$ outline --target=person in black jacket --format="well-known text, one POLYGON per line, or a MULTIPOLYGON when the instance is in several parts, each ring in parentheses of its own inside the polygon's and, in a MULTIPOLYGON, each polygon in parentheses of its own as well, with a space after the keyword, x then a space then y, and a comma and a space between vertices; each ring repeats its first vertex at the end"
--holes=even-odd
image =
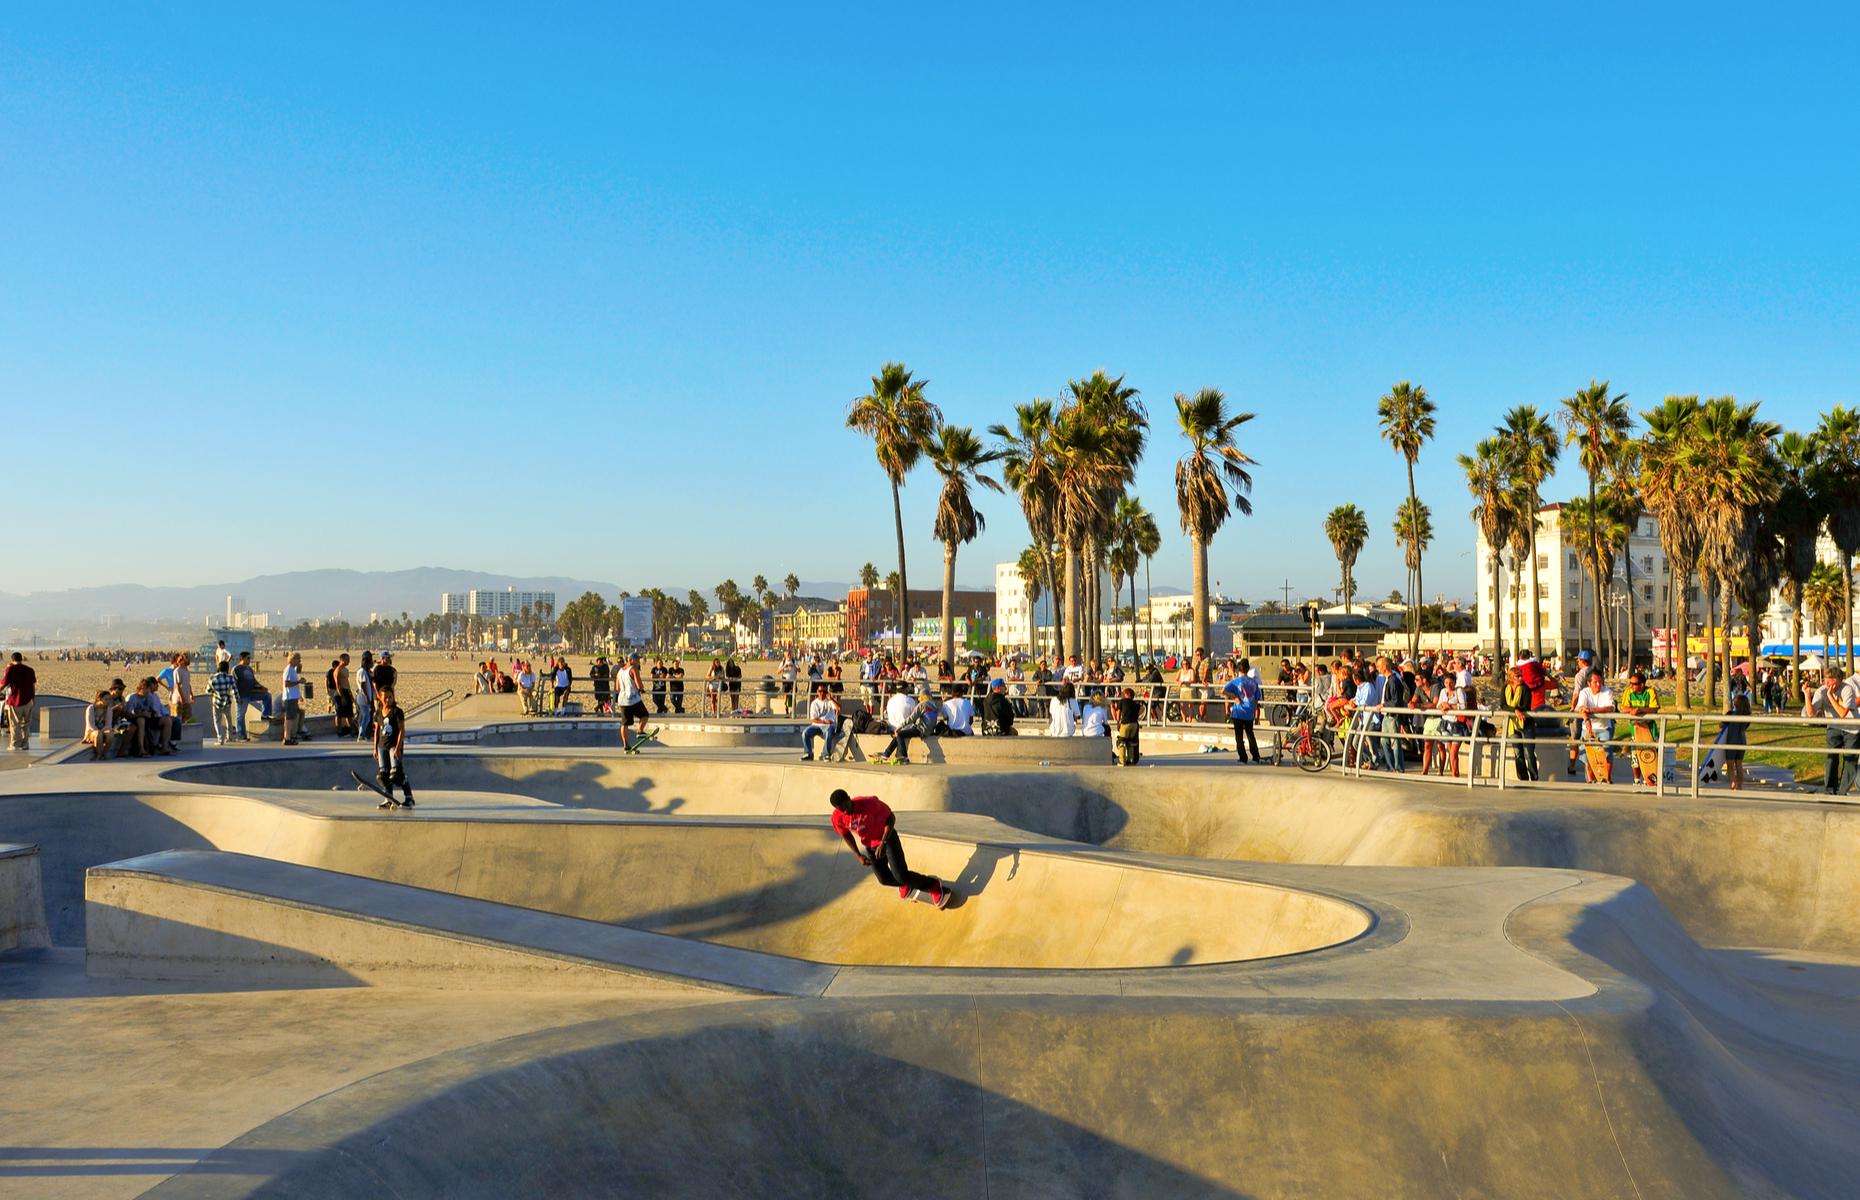
POLYGON ((1006 693, 1005 680, 995 679, 982 705, 982 713, 985 724, 997 736, 1016 736, 1017 732, 1014 726, 1015 714, 1013 705, 1006 693))

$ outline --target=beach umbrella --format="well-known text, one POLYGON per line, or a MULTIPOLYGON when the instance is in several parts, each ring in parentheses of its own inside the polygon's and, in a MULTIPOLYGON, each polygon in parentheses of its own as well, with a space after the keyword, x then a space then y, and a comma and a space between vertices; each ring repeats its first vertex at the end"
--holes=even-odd
POLYGON ((1821 671, 1823 668, 1823 663, 1820 655, 1811 655, 1802 662, 1802 669, 1808 671, 1821 671))

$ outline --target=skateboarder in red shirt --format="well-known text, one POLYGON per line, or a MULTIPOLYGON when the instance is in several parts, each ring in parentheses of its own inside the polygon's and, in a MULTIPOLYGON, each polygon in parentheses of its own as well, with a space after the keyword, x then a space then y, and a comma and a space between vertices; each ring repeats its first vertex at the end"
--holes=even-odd
POLYGON ((828 798, 834 810, 831 820, 832 827, 860 859, 861 863, 872 867, 878 880, 884 885, 897 887, 901 898, 909 898, 914 889, 927 893, 936 907, 941 908, 948 903, 950 893, 938 878, 912 871, 908 868, 895 827, 895 820, 891 808, 875 796, 850 797, 844 789, 835 789, 828 798))

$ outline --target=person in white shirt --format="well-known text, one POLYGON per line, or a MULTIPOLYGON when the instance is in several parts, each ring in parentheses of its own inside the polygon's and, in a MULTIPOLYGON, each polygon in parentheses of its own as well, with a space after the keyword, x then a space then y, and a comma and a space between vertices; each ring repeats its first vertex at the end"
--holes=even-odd
MULTIPOLYGON (((1606 687, 1602 673, 1598 669, 1589 675, 1587 687, 1575 696, 1572 707, 1582 719, 1583 734, 1588 740, 1602 742, 1606 748, 1606 760, 1610 774, 1601 778, 1600 782, 1611 782, 1612 747, 1607 745, 1613 737, 1613 721, 1607 717, 1616 711, 1616 703, 1611 690, 1606 687)), ((1588 782, 1597 782, 1597 773, 1592 759, 1588 767, 1588 782)))
POLYGON ((1080 714, 1080 706, 1071 683, 1061 683, 1057 693, 1049 702, 1049 717, 1048 736, 1067 737, 1075 735, 1080 714))
POLYGON ((1108 715, 1100 697, 1094 697, 1091 702, 1082 707, 1082 718, 1078 730, 1079 736, 1092 737, 1108 737, 1108 715))
POLYGON ((813 761, 813 742, 815 738, 824 738, 824 750, 820 758, 831 761, 839 730, 839 707, 832 699, 825 684, 816 686, 814 697, 808 704, 809 725, 802 730, 803 750, 802 761, 813 761))
POLYGON ((958 693, 945 702, 943 706, 950 736, 972 736, 973 707, 966 694, 966 689, 959 689, 958 693))
POLYGON ((884 711, 884 719, 894 730, 899 729, 910 718, 916 707, 915 702, 907 689, 900 687, 886 701, 884 711))
MULTIPOLYGON (((1838 667, 1830 667, 1825 671, 1823 683, 1818 687, 1805 683, 1802 690, 1810 697, 1802 715, 1831 719, 1860 715, 1860 690, 1854 681, 1846 680, 1844 672, 1838 667)), ((1860 756, 1845 756, 1836 753, 1828 755, 1823 786, 1829 794, 1842 794, 1851 789, 1860 773, 1860 756)), ((1831 724, 1824 727, 1825 744, 1829 750, 1860 749, 1860 726, 1849 724, 1831 724)))
POLYGON ((312 740, 302 733, 303 716, 302 709, 303 693, 300 652, 291 652, 282 675, 282 694, 284 723, 283 730, 283 745, 296 745, 300 740, 312 740))

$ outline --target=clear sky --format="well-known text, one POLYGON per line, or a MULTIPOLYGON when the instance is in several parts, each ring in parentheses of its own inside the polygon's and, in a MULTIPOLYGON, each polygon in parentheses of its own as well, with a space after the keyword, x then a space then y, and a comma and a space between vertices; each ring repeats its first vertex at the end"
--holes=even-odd
MULTIPOLYGON (((447 566, 708 588, 726 575, 841 579, 894 558, 889 497, 868 448, 842 427, 843 408, 887 358, 908 362, 952 421, 983 427, 1099 366, 1128 376, 1156 417, 1137 491, 1167 528, 1155 582, 1187 585, 1189 556, 1173 515, 1174 393, 1215 384, 1256 416, 1241 443, 1257 461, 1254 516, 1232 519, 1212 548, 1212 576, 1249 601, 1336 585, 1322 515, 1344 501, 1366 509, 1374 536, 1357 575, 1369 595, 1403 582, 1390 524, 1406 480, 1374 429, 1374 401, 1398 378, 1425 384, 1442 411, 1417 476, 1439 531, 1426 591, 1473 595, 1469 500, 1454 462, 1513 403, 1553 404, 1595 376, 1646 406, 1668 392, 1735 393, 1793 427, 1860 396, 1860 81, 1856 8, 1842 6, 939 5, 448 5, 8 6, 0 10, 0 440, 9 465, 0 591, 115 583, 193 584, 297 568, 447 566)), ((986 498, 987 534, 961 553, 959 579, 983 584, 1027 542, 1017 505, 986 498)), ((928 469, 904 493, 914 584, 939 580, 928 469)), ((1550 499, 1579 490, 1573 466, 1551 483, 1550 499)))

